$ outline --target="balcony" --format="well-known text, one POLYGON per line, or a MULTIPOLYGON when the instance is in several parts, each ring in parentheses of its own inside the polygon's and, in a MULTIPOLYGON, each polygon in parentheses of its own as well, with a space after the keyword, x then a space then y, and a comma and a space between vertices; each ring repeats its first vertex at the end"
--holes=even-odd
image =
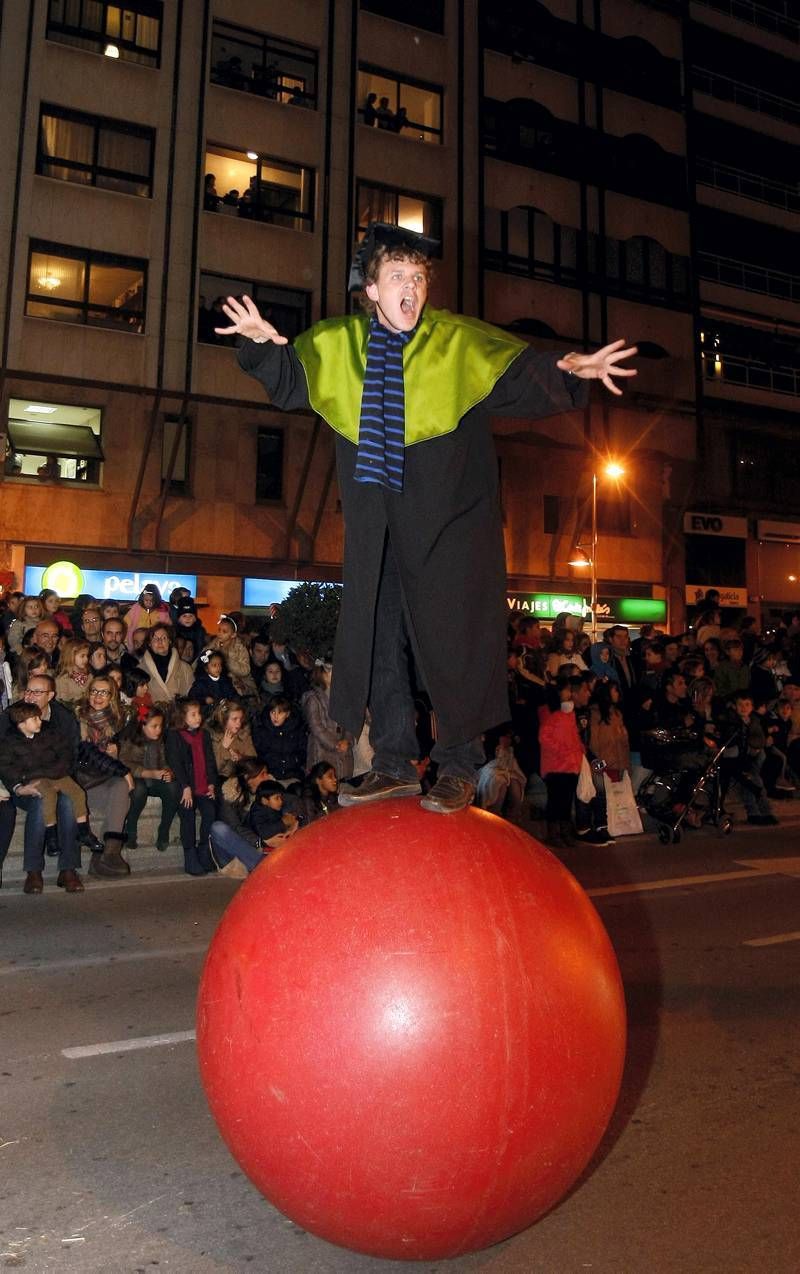
POLYGON ((755 86, 741 82, 706 68, 694 66, 691 70, 691 86, 698 92, 706 94, 720 101, 732 102, 748 110, 767 115, 800 127, 800 104, 767 92, 755 86))
POLYGON ((793 187, 755 174, 719 163, 709 158, 701 156, 696 160, 695 175, 698 184, 710 187, 792 212, 800 212, 800 191, 797 186, 793 187))
POLYGON ((776 299, 800 302, 800 276, 700 251, 698 255, 698 273, 701 278, 744 291, 766 295, 776 299))
POLYGON ((707 382, 728 384, 750 389, 792 396, 800 396, 800 367, 774 367, 752 360, 735 356, 707 353, 704 349, 702 355, 704 378, 707 382))
POLYGON ((776 0, 774 8, 768 8, 749 0, 695 0, 700 4, 764 31, 781 36, 795 43, 800 43, 800 20, 790 16, 790 8, 795 0, 776 0))

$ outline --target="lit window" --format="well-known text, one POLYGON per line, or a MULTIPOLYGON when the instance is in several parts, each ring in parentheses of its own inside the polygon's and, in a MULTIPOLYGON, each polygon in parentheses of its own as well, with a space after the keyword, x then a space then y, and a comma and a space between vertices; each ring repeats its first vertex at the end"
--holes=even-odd
POLYGON ((101 327, 119 328, 141 335, 145 328, 146 261, 31 240, 26 311, 28 316, 101 327))
POLYGON ((401 78, 395 74, 372 67, 359 67, 358 80, 359 115, 363 123, 416 140, 438 143, 442 142, 442 93, 439 87, 401 78))
POLYGON ((4 464, 5 478, 33 479, 44 482, 95 484, 99 482, 103 454, 100 441, 102 413, 99 408, 12 398, 9 403, 4 464))
POLYGON ((43 105, 41 110, 36 170, 39 174, 65 181, 147 197, 152 196, 152 177, 155 130, 101 117, 97 117, 51 105, 43 105))
POLYGON ((315 174, 312 169, 264 156, 248 157, 252 152, 233 150, 218 146, 209 146, 205 158, 204 192, 203 205, 205 210, 297 230, 313 231, 315 174))
POLYGON ((275 100, 284 104, 315 109, 317 104, 317 52, 302 45, 220 21, 214 21, 211 44, 211 81, 216 84, 275 100))
POLYGON ((361 238, 370 222, 377 221, 399 226, 441 241, 442 229, 442 203, 438 199, 380 186, 359 183, 357 194, 357 238, 361 238))
POLYGON ((128 0, 122 5, 110 3, 106 0, 49 0, 46 34, 48 39, 102 54, 108 57, 158 67, 160 58, 160 44, 163 9, 162 0, 128 0))

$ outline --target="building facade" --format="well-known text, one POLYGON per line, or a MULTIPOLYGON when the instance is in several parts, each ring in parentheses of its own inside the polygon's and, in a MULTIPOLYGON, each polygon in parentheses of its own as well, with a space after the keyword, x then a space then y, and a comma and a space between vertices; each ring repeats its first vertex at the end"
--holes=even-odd
POLYGON ((731 16, 724 0, 710 4, 486 0, 292 0, 127 0, 34 0, 1 10, 0 68, 5 93, 0 142, 12 180, 0 192, 2 425, 7 444, 0 490, 0 568, 22 573, 61 560, 138 580, 195 574, 198 593, 216 608, 240 607, 244 577, 338 579, 343 536, 329 428, 312 415, 275 413, 217 335, 220 297, 248 293, 286 336, 350 306, 345 284, 353 243, 369 219, 396 221, 442 238, 431 301, 509 328, 545 351, 591 348, 619 336, 640 346, 639 378, 620 401, 594 388, 588 411, 537 422, 496 422, 509 571, 509 604, 547 616, 561 600, 585 609, 591 543, 593 477, 596 484, 597 574, 602 618, 648 613, 682 627, 689 585, 735 582, 713 577, 721 552, 705 560, 699 534, 685 531, 686 513, 747 517, 744 588, 753 597, 772 557, 754 538, 761 523, 792 520, 777 476, 762 500, 743 473, 766 435, 788 443, 797 372, 777 369, 752 332, 783 342, 795 331, 797 298, 786 253, 798 211, 783 164, 795 139, 797 90, 774 69, 797 67, 797 23, 770 4, 775 30, 731 16), (729 51, 717 39, 758 48, 764 59, 748 59, 750 97, 720 82, 729 51), (738 136, 753 115, 760 146, 743 172, 738 136), (621 482, 604 478, 609 457, 625 467, 621 482), (744 225, 752 260, 736 243, 744 225))

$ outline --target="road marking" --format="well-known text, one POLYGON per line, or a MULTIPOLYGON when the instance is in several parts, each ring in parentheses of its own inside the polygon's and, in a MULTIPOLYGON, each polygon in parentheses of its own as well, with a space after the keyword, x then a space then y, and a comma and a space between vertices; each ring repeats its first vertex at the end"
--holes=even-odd
POLYGON ((751 870, 736 871, 641 882, 605 887, 591 888, 584 891, 591 897, 604 897, 628 893, 660 890, 751 878, 755 878, 757 873, 751 870))
POLYGON ((781 858, 766 858, 746 860, 734 860, 740 865, 771 874, 800 875, 800 857, 785 857, 781 858))
POLYGON ((32 962, 0 965, 0 977, 21 973, 39 972, 50 973, 99 966, 106 967, 110 965, 147 960, 169 959, 204 953, 208 947, 208 942, 180 947, 137 951, 69 958, 46 962, 32 962))
POLYGON ((769 937, 753 939, 744 941, 742 945, 753 947, 763 947, 782 944, 796 941, 800 941, 800 931, 790 932, 790 933, 775 935, 769 937))
POLYGON ((190 1031, 167 1033, 84 1046, 78 1046, 60 1050, 63 1056, 71 1060, 87 1058, 93 1056, 126 1052, 161 1046, 178 1044, 195 1040, 197 1032, 190 1031))

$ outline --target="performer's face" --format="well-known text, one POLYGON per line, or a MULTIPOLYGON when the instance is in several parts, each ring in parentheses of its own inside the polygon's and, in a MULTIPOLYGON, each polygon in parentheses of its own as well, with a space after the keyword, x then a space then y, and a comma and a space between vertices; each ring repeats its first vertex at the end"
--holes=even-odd
POLYGON ((367 284, 366 295, 376 304, 379 321, 391 331, 410 331, 416 326, 426 302, 428 287, 425 267, 404 258, 397 260, 385 260, 381 265, 376 282, 367 284))

